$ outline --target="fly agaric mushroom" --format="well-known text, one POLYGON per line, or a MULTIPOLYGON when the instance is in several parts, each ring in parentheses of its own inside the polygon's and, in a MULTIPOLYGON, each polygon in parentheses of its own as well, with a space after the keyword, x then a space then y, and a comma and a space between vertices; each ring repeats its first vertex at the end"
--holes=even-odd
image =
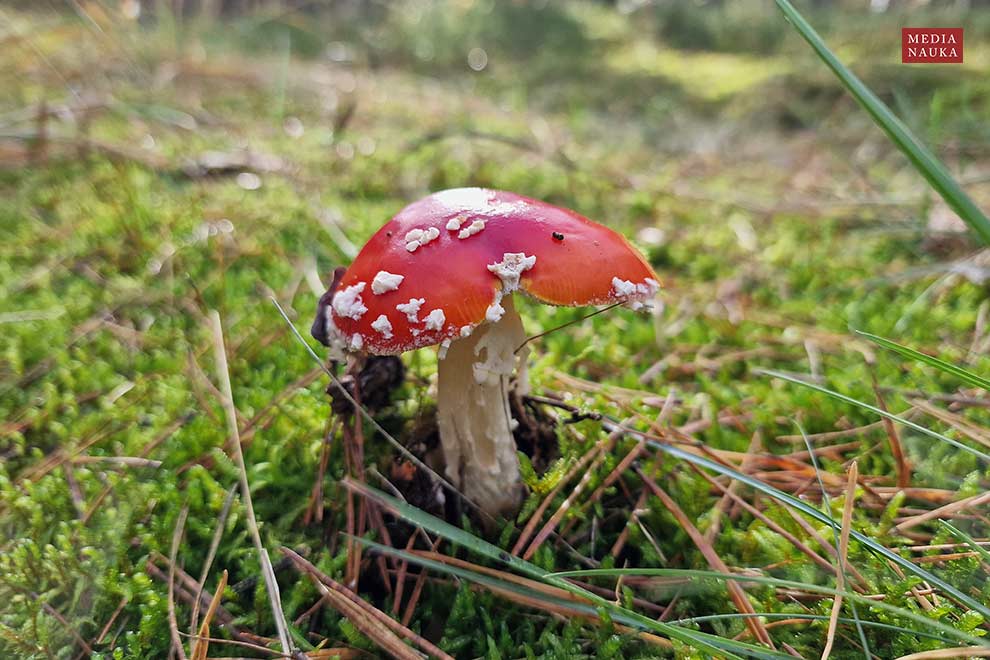
POLYGON ((476 188, 441 191, 405 207, 371 238, 321 302, 312 333, 340 359, 343 352, 394 354, 439 344, 437 415, 447 477, 488 514, 508 514, 519 505, 522 490, 508 398, 510 376, 518 370, 515 387, 521 393, 528 391, 525 373, 526 349, 517 352, 527 339, 511 294, 518 290, 541 302, 566 307, 624 302, 637 309, 651 302, 660 286, 650 265, 621 235, 574 212, 512 193, 476 188))

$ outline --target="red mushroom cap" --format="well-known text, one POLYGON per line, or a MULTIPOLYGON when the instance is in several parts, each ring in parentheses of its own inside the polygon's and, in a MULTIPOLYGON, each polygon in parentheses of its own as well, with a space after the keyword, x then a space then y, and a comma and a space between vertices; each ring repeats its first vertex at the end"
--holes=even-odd
POLYGON ((348 349, 380 354, 395 354, 467 336, 480 322, 498 320, 502 296, 518 288, 538 300, 555 305, 580 306, 651 300, 659 287, 654 270, 623 236, 570 210, 508 192, 475 188, 465 188, 437 192, 404 208, 369 240, 339 281, 332 302, 326 309, 328 324, 348 349))

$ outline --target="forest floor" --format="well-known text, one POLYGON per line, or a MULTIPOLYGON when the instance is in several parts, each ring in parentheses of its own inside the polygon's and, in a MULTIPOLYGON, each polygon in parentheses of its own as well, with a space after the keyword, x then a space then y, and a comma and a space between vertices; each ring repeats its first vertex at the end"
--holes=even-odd
MULTIPOLYGON (((281 645, 239 485, 217 355, 224 346, 255 520, 273 561, 292 644, 313 658, 413 653, 394 637, 408 632, 456 657, 702 657, 711 639, 740 640, 724 653, 817 656, 834 635, 834 657, 891 657, 976 643, 988 629, 990 393, 933 366, 890 352, 860 333, 874 333, 981 375, 990 369, 990 258, 774 12, 756 17, 782 44, 771 53, 687 48, 652 29, 647 8, 627 16, 603 5, 493 4, 484 16, 453 1, 434 12, 414 3, 332 24, 292 13, 186 25, 166 18, 141 26, 93 2, 71 15, 0 10, 0 377, 0 650, 5 657, 206 657, 206 643, 190 638, 209 619, 209 656, 277 657, 281 645), (304 337, 329 276, 393 213, 433 190, 470 185, 510 190, 571 208, 621 232, 646 254, 662 279, 662 307, 652 316, 618 308, 581 321, 590 310, 520 304, 530 334, 576 321, 531 343, 529 414, 542 425, 523 462, 530 495, 519 516, 490 530, 465 509, 443 504, 436 485, 369 425, 331 412, 327 378, 270 301, 277 299, 304 337), (670 569, 665 573, 579 578, 613 607, 555 589, 538 572, 591 568, 670 569), (362 482, 446 519, 455 532, 429 520, 418 533, 362 482), (434 551, 432 567, 359 544, 347 532, 419 553, 434 551), (391 634, 368 624, 370 607, 395 616, 406 628, 391 634), (474 547, 479 538, 532 563, 529 569, 474 547), (890 424, 852 400, 887 410, 916 425, 890 424), (664 632, 628 622, 629 609, 662 623, 664 632), (726 583, 698 571, 744 574, 753 581, 726 583), (847 594, 834 626, 832 588, 847 594), (223 321, 219 345, 211 312, 223 321)), ((942 157, 984 209, 990 205, 990 51, 974 32, 965 66, 924 68, 895 65, 900 25, 888 16, 851 19, 838 50, 942 157)), ((432 418, 437 354, 428 348, 402 357, 407 371, 373 414, 382 427, 419 458, 436 441, 432 418)))

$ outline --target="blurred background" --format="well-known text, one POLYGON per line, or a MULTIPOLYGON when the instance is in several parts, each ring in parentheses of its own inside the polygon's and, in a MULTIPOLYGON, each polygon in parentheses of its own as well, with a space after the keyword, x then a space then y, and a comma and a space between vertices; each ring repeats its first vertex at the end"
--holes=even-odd
MULTIPOLYGON (((6 166, 17 165, 17 140, 105 139, 151 158, 196 157, 195 150, 226 145, 261 148, 260 140, 282 139, 269 150, 305 169, 315 150, 328 168, 338 161, 375 159, 375 150, 398 151, 398 137, 417 149, 436 149, 438 142, 528 142, 543 155, 635 142, 664 151, 628 175, 659 176, 664 170, 661 155, 717 155, 727 164, 762 142, 782 159, 789 150, 763 139, 762 131, 789 143, 827 133, 826 147, 856 138, 865 121, 771 2, 637 1, 552 3, 536 1, 438 2, 189 0, 9 1, 4 3, 4 141, 6 166), (247 141, 244 122, 282 130, 247 141), (32 103, 49 104, 48 114, 30 113, 32 103), (504 125, 531 113, 524 126, 504 125), (180 136, 181 154, 169 141, 180 136)), ((981 1, 817 1, 802 7, 829 43, 918 133, 962 163, 986 141, 986 71, 990 5, 981 1), (901 26, 958 25, 966 27, 965 65, 903 66, 898 58, 901 26)))
MULTIPOLYGON (((594 410, 635 406, 655 419, 657 401, 676 400, 670 420, 719 450, 746 452, 758 427, 767 453, 795 452, 795 418, 812 434, 876 421, 852 406, 772 383, 758 368, 789 372, 871 402, 881 390, 899 410, 904 399, 953 388, 944 377, 878 354, 849 330, 873 331, 976 369, 987 367, 990 261, 964 226, 893 147, 769 1, 311 0, 4 0, 0 10, 0 421, 0 646, 19 656, 71 656, 92 649, 164 658, 170 646, 165 578, 172 535, 184 506, 190 514, 178 557, 195 576, 207 557, 218 515, 227 527, 214 564, 232 571, 225 611, 255 634, 273 636, 249 542, 227 495, 236 479, 215 384, 208 309, 221 312, 258 517, 268 544, 312 548, 329 574, 340 573, 343 460, 330 428, 322 375, 269 304, 272 296, 306 329, 333 267, 349 263, 368 236, 404 205, 437 189, 473 185, 503 188, 572 208, 625 233, 642 249, 663 279, 665 311, 653 318, 614 311, 534 343, 535 391, 567 392, 594 410)), ((834 50, 940 156, 982 208, 990 207, 990 5, 988 1, 815 0, 797 4, 834 50), (900 28, 907 26, 963 26, 966 62, 959 65, 901 65, 900 28)), ((903 441, 916 481, 939 505, 985 484, 971 456, 906 433, 903 441)), ((446 621, 429 635, 472 656, 488 652, 470 608, 439 587, 428 591, 412 624, 446 621)), ((704 565, 660 505, 642 517, 659 541, 634 529, 624 556, 635 565, 704 565)), ((423 350, 405 358, 411 372, 381 423, 410 443, 428 414, 434 354, 423 350)), ((852 455, 877 489, 891 481, 894 466, 876 427, 819 459, 838 473, 852 455)), ((719 536, 719 551, 745 564, 804 565, 787 546, 741 528, 719 536)), ((574 545, 594 558, 618 536, 634 503, 608 491, 604 519, 574 545)), ((493 640, 514 634, 538 650, 555 648, 560 623, 548 618, 549 641, 517 607, 514 617, 483 624, 493 640)), ((715 499, 696 474, 680 474, 669 486, 693 519, 705 519, 715 499)), ((301 636, 375 648, 326 611, 300 624, 301 636)), ((524 306, 530 332, 579 318, 583 311, 524 306)), ((302 618, 316 593, 289 574, 283 587, 288 616, 302 618)), ((725 597, 702 592, 678 601, 689 616, 726 610, 725 597)), ((821 629, 781 630, 781 638, 805 652, 820 643, 821 629)), ((388 449, 369 441, 368 464, 391 476, 388 449)), ((908 652, 927 642, 904 636, 871 641, 908 652)), ((986 406, 953 409, 972 425, 988 422, 986 406)), ((866 507, 857 516, 895 516, 903 498, 890 511, 866 507)), ((477 597, 491 612, 507 606, 490 595, 477 597)), ((535 492, 546 462, 528 476, 535 492)), ((573 439, 560 453, 585 451, 573 439)))

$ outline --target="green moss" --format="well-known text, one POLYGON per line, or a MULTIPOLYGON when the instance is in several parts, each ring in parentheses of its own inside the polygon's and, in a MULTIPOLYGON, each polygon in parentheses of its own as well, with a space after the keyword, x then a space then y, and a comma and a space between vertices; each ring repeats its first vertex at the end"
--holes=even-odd
MULTIPOLYGON (((79 634, 101 658, 164 658, 170 646, 166 585, 146 568, 168 553, 180 509, 190 509, 177 562, 197 580, 226 498, 237 482, 221 405, 213 390, 212 336, 202 314, 215 308, 223 315, 234 396, 243 420, 248 475, 265 545, 305 549, 314 565, 339 580, 346 572, 344 458, 339 436, 331 445, 323 486, 324 522, 304 524, 328 426, 324 381, 292 385, 315 366, 287 332, 268 299, 274 294, 305 328, 317 302, 304 279, 312 262, 321 276, 347 261, 347 248, 326 229, 328 216, 358 246, 391 214, 429 190, 470 184, 506 188, 571 207, 639 241, 665 284, 665 310, 655 318, 619 309, 580 322, 587 310, 520 304, 529 332, 578 321, 531 344, 533 390, 566 394, 579 410, 604 413, 646 430, 667 395, 677 395, 666 425, 696 425, 692 437, 714 451, 745 452, 756 434, 767 452, 782 455, 805 449, 796 424, 814 434, 876 421, 864 411, 765 376, 760 369, 809 373, 809 353, 817 355, 828 387, 872 403, 874 375, 892 410, 903 411, 917 395, 956 394, 960 385, 944 373, 879 352, 869 363, 849 328, 877 332, 985 373, 990 359, 969 352, 987 287, 944 273, 944 257, 926 249, 918 179, 884 146, 865 161, 854 150, 876 138, 787 41, 762 54, 755 43, 738 44, 715 10, 702 14, 620 13, 600 3, 448 3, 369 8, 364 17, 281 16, 241 17, 230 23, 107 24, 119 50, 75 17, 11 13, 39 50, 4 49, 0 114, 7 118, 39 100, 66 103, 65 85, 112 92, 109 111, 96 113, 87 127, 92 141, 125 148, 116 154, 75 148, 79 124, 53 119, 49 160, 0 171, 0 604, 0 655, 73 658, 79 634), (246 191, 233 176, 188 177, 182 167, 208 150, 234 153, 243 147, 282 159, 277 172, 260 171, 261 188, 246 191), (353 64, 328 63, 320 54, 343 43, 354 56, 353 64), (466 68, 467 52, 477 45, 490 57, 482 73, 466 68), (795 125, 818 128, 811 144, 790 132, 795 125), (114 457, 142 457, 159 463, 120 466, 114 457), (571 388, 559 374, 590 380, 591 388, 571 388), (859 205, 847 199, 889 198, 898 204, 859 205), (637 236, 645 228, 663 229, 662 241, 637 236), (284 129, 291 117, 305 129, 299 138, 284 129), (693 28, 677 39, 668 32, 673 23, 693 28)), ((560 619, 442 576, 427 581, 410 625, 457 657, 702 657, 678 642, 669 653, 610 623, 560 619)), ((550 537, 532 559, 547 571, 581 567, 575 552, 605 566, 708 568, 704 557, 656 497, 630 518, 642 483, 629 471, 594 503, 563 518, 569 547, 550 537), (624 529, 629 533, 621 554, 608 553, 624 529)), ((718 519, 713 546, 728 565, 815 584, 832 584, 830 575, 761 521, 730 506, 715 517, 720 492, 683 464, 644 452, 634 465, 655 478, 703 532, 718 519)), ((905 108, 940 141, 985 147, 986 84, 968 69, 934 77, 916 68, 863 72, 884 94, 903 84, 905 108)), ((231 576, 223 604, 238 624, 267 637, 275 632, 239 498, 230 509, 206 588, 215 589, 221 569, 231 576)), ((974 457, 902 428, 899 436, 917 487, 947 489, 956 499, 985 491, 990 474, 974 457)), ((540 475, 523 461, 531 495, 519 520, 492 532, 461 524, 505 547, 576 460, 605 436, 600 422, 587 420, 559 428, 561 459, 540 475)), ((986 622, 945 599, 929 612, 904 592, 916 583, 853 544, 850 557, 870 588, 888 602, 979 636, 986 622)), ((720 584, 624 586, 618 597, 631 608, 634 596, 673 606, 669 619, 736 612, 720 584)), ((404 357, 411 376, 379 419, 394 435, 409 439, 415 421, 433 414, 426 383, 435 375, 435 356, 424 351, 404 357)), ((852 457, 875 486, 893 483, 894 465, 883 429, 847 439, 855 447, 819 458, 822 470, 838 476, 852 457)), ((895 549, 915 543, 895 530, 905 507, 934 506, 902 495, 877 503, 861 493, 852 524, 895 549)), ((859 616, 902 628, 865 630, 870 647, 890 655, 940 647, 889 612, 861 607, 859 616)), ((353 624, 326 606, 295 632, 297 639, 377 650, 353 624)), ((990 603, 990 584, 975 558, 931 566, 943 577, 990 603)), ((830 602, 782 600, 772 588, 746 587, 757 612, 829 614, 830 602)), ((312 584, 287 568, 278 573, 286 614, 293 621, 319 598, 312 584)), ((775 641, 818 656, 825 626, 818 622, 772 628, 775 641)), ((783 508, 741 487, 736 492, 823 556, 829 555, 783 508)), ((623 438, 588 477, 579 505, 635 445, 623 438)), ((366 427, 366 463, 388 478, 394 451, 366 427)), ((384 611, 392 606, 371 561, 359 591, 384 611)), ((835 657, 861 657, 855 626, 842 624, 835 657)), ((779 34, 776 13, 736 15, 759 34, 779 34)), ((746 631, 740 618, 691 625, 727 637, 746 631)), ((981 429, 990 422, 986 407, 956 411, 981 429)), ((882 16, 861 19, 877 35, 890 27, 882 16)), ((191 611, 178 602, 179 628, 185 632, 191 611)), ((980 520, 966 521, 972 536, 987 536, 980 520)), ((572 495, 566 483, 548 511, 572 495)), ((841 496, 827 510, 840 518, 841 496)))

